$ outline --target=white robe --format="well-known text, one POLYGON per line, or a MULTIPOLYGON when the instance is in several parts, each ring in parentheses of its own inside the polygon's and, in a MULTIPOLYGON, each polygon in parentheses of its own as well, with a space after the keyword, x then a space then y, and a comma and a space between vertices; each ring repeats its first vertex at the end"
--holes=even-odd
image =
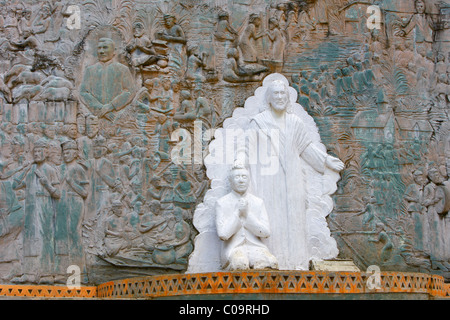
POLYGON ((250 260, 250 264, 261 261, 267 262, 269 253, 267 248, 262 242, 260 238, 266 238, 270 236, 270 227, 263 200, 249 194, 241 196, 234 192, 232 192, 217 200, 215 209, 216 213, 216 219, 217 233, 223 244, 221 258, 223 266, 227 267, 237 249, 241 249, 247 252, 247 256, 250 260), (241 198, 245 199, 248 204, 248 209, 246 219, 240 219, 239 214, 238 203, 241 198))
POLYGON ((276 158, 278 169, 271 173, 263 173, 264 168, 259 164, 250 164, 251 178, 250 192, 263 199, 265 203, 272 232, 271 236, 266 242, 270 251, 278 260, 280 270, 308 270, 311 254, 309 250, 307 207, 308 197, 308 183, 306 179, 305 166, 309 165, 319 173, 324 173, 327 154, 319 149, 308 135, 303 123, 299 117, 293 114, 286 114, 285 130, 279 128, 270 111, 264 111, 253 118, 250 123, 250 128, 256 131, 259 135, 250 135, 250 146, 257 144, 261 146, 261 138, 268 138, 271 146, 268 151, 276 158), (259 142, 254 140, 257 136, 259 142), (277 136, 274 132, 280 132, 277 136))

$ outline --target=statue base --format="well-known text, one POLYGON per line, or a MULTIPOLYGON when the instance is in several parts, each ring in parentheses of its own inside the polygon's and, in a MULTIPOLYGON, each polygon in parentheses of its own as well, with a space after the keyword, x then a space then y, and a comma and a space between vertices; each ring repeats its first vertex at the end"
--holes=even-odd
POLYGON ((102 284, 97 287, 98 298, 145 299, 218 299, 231 298, 272 299, 309 299, 313 297, 317 299, 368 299, 376 297, 376 299, 430 299, 450 297, 450 284, 445 284, 443 277, 429 274, 415 273, 383 272, 377 275, 367 273, 355 272, 297 271, 247 271, 243 272, 229 272, 169 275, 136 278, 113 281, 102 284))
POLYGON ((316 261, 312 260, 311 262, 310 260, 310 270, 315 271, 319 271, 340 272, 360 272, 360 269, 356 266, 352 260, 332 260, 316 261))
POLYGON ((399 299, 412 300, 450 299, 450 283, 445 283, 442 276, 420 273, 382 272, 378 274, 355 272, 297 271, 247 271, 245 272, 230 272, 187 274, 178 274, 142 277, 111 281, 96 286, 73 288, 61 285, 55 286, 31 285, 0 285, 0 299, 11 297, 29 299, 56 299, 67 298, 72 299, 95 300, 99 299, 108 300, 120 299, 139 300, 154 299, 185 300, 225 299, 280 300, 368 300, 372 299, 385 300, 399 299))

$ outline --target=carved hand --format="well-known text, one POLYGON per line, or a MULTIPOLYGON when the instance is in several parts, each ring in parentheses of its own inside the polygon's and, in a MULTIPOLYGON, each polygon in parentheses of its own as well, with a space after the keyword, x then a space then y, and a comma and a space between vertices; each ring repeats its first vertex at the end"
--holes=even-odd
POLYGON ((106 104, 99 110, 98 111, 98 115, 96 115, 100 118, 103 117, 108 113, 114 110, 114 107, 110 104, 106 104))
POLYGON ((342 161, 337 158, 331 156, 327 156, 326 161, 326 166, 331 169, 335 171, 339 172, 344 169, 345 165, 342 161))
POLYGON ((248 202, 244 199, 240 199, 238 203, 238 205, 239 213, 240 217, 245 218, 247 214, 248 208, 248 202))
POLYGON ((48 188, 50 185, 48 179, 45 177, 40 177, 39 180, 40 183, 44 186, 48 188))

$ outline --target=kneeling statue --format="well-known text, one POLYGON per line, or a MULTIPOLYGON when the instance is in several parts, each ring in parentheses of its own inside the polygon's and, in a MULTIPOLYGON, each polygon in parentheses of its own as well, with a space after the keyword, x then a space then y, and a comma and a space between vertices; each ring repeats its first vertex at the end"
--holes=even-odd
POLYGON ((231 271, 255 269, 257 270, 268 269, 278 269, 278 264, 277 260, 270 252, 261 239, 270 237, 270 227, 268 217, 263 200, 246 192, 250 181, 249 172, 243 164, 237 162, 233 165, 229 178, 232 191, 216 201, 216 225, 219 238, 223 241, 222 256, 223 269, 231 271))

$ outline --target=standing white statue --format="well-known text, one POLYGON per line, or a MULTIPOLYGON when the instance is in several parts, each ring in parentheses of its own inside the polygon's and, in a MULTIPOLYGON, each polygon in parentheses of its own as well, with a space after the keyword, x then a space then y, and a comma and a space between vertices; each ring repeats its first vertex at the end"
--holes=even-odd
POLYGON ((216 252, 220 252, 220 241, 217 237, 214 206, 218 199, 229 193, 230 187, 227 176, 230 165, 236 159, 248 165, 251 180, 248 192, 257 197, 263 199, 268 215, 271 233, 270 237, 261 240, 276 258, 280 270, 308 270, 310 260, 323 260, 336 258, 339 253, 335 239, 331 235, 326 218, 333 210, 333 201, 331 197, 337 189, 337 183, 340 178, 339 172, 344 168, 344 164, 338 159, 327 154, 326 147, 322 144, 318 129, 312 117, 297 102, 297 93, 282 74, 271 74, 264 79, 263 86, 257 89, 254 96, 247 98, 244 108, 236 108, 232 117, 224 121, 224 128, 215 131, 214 139, 209 146, 209 154, 205 159, 207 174, 211 181, 211 188, 206 194, 203 203, 197 206, 194 216, 194 224, 199 233, 195 241, 195 248, 189 260, 188 273, 221 271, 220 258, 216 252))
POLYGON ((232 168, 229 178, 232 191, 220 199, 216 203, 216 225, 219 238, 223 241, 222 256, 222 265, 224 269, 232 271, 237 270, 260 269, 278 269, 278 264, 276 258, 271 254, 266 246, 261 240, 270 237, 270 226, 268 217, 263 200, 247 192, 250 181, 249 172, 242 163, 236 162, 232 168))
POLYGON ((308 216, 309 188, 313 187, 309 183, 306 170, 312 170, 315 175, 323 175, 327 168, 337 172, 344 168, 344 164, 338 159, 328 155, 319 144, 313 140, 301 118, 293 113, 288 87, 282 80, 275 80, 268 87, 266 93, 266 103, 267 109, 251 119, 249 128, 253 133, 249 134, 250 140, 246 155, 247 161, 251 162, 252 152, 256 152, 256 163, 251 165, 252 192, 265 200, 269 216, 273 236, 268 239, 268 245, 270 249, 277 257, 281 269, 288 270, 300 270, 309 267, 310 254, 308 244, 310 223, 308 216), (262 144, 268 141, 269 147, 265 149, 262 144), (269 167, 263 163, 270 163, 269 167))

